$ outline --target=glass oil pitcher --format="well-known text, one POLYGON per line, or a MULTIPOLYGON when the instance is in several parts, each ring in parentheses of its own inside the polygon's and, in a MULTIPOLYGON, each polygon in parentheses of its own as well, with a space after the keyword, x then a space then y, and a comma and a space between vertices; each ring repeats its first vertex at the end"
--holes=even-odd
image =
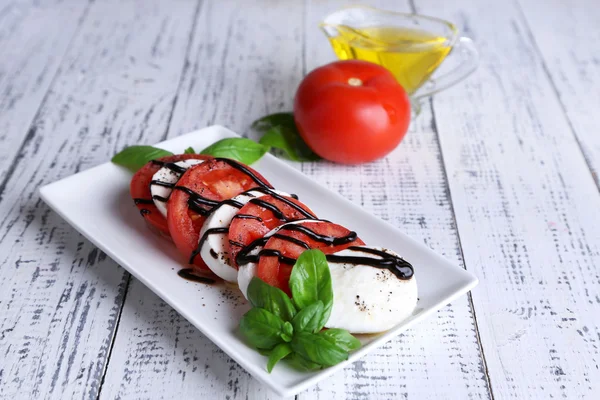
POLYGON ((359 59, 382 65, 390 71, 409 94, 414 105, 420 99, 443 90, 463 80, 478 68, 478 53, 471 39, 459 36, 457 28, 451 23, 440 19, 412 14, 391 12, 363 6, 354 6, 339 10, 326 17, 320 26, 327 36, 338 58, 342 60, 359 59), (447 71, 437 71, 442 63, 447 71))

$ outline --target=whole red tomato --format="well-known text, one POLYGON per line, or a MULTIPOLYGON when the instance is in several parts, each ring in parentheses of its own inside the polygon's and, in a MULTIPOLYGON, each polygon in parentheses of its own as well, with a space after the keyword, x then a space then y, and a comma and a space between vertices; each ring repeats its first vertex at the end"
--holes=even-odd
POLYGON ((314 70, 305 77, 297 91, 294 104, 294 116, 296 124, 302 137, 311 149, 320 156, 328 160, 340 163, 351 164, 367 162, 383 157, 398 145, 407 131, 410 120, 410 104, 408 96, 402 87, 388 70, 376 64, 358 60, 349 60, 330 63, 314 70))

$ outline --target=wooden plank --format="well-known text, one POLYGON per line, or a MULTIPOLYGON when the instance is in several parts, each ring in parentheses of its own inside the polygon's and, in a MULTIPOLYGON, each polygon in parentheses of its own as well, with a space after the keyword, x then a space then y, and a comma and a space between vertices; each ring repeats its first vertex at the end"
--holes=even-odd
MULTIPOLYGON (((242 133, 255 118, 280 109, 290 109, 294 90, 302 75, 302 18, 304 6, 301 2, 278 2, 266 1, 250 3, 224 1, 219 3, 203 2, 185 72, 169 131, 170 138, 216 122, 242 133)), ((125 398, 190 398, 194 397, 239 399, 244 398, 259 399, 276 397, 188 322, 138 281, 132 279, 102 392, 102 399, 125 398)))
MULTIPOLYGON (((435 316, 403 334, 314 388, 300 395, 300 399, 360 398, 379 399, 402 398, 447 398, 451 392, 453 398, 490 398, 485 368, 477 339, 476 327, 468 297, 463 297, 443 309, 435 316)), ((303 172, 393 224, 457 264, 462 264, 461 252, 440 152, 435 123, 429 105, 425 104, 421 113, 413 122, 407 136, 397 149, 383 160, 365 165, 348 167, 316 163, 303 165, 303 172)), ((341 1, 337 3, 311 2, 307 19, 306 71, 336 59, 317 26, 322 17, 344 5, 341 1)), ((384 9, 411 12, 408 2, 379 1, 371 4, 384 9)))
POLYGON ((553 0, 545 3, 543 7, 538 7, 535 2, 522 1, 521 5, 535 44, 542 57, 544 70, 550 77, 553 87, 557 91, 560 102, 583 151, 597 184, 600 185, 600 137, 597 133, 600 122, 598 111, 600 107, 600 58, 597 53, 600 48, 600 29, 597 24, 600 19, 600 9, 596 0, 580 0, 568 2, 553 0))
POLYGON ((457 22, 478 44, 482 54, 480 69, 465 83, 435 97, 435 114, 467 268, 479 276, 481 283, 472 293, 482 342, 488 366, 493 393, 504 398, 595 398, 600 391, 598 368, 600 353, 598 349, 600 298, 598 282, 600 259, 600 197, 559 101, 545 71, 518 6, 513 2, 483 2, 464 0, 440 3, 432 0, 418 0, 416 10, 457 22))
POLYGON ((0 64, 0 183, 4 180, 8 167, 14 158, 16 150, 27 136, 27 131, 45 95, 69 44, 80 24, 88 7, 88 3, 83 1, 60 1, 56 0, 40 1, 30 0, 26 1, 8 1, 0 5, 0 52, 3 60, 0 64))
MULTIPOLYGON (((30 138, 17 153, 12 167, 16 171, 0 188, 0 288, 0 304, 3 311, 0 318, 0 398, 96 398, 121 309, 128 275, 45 206, 36 193, 40 186, 105 161, 126 144, 158 141, 165 134, 182 71, 197 6, 197 1, 112 1, 94 2, 88 15, 65 58, 40 111, 32 125, 30 138)), ((62 25, 77 22, 64 19, 62 25)))

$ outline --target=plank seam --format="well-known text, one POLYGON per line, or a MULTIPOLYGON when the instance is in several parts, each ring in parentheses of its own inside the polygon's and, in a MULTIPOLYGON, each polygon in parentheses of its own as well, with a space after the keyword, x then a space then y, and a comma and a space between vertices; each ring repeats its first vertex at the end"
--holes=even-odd
POLYGON ((112 353, 116 339, 117 334, 121 320, 122 313, 130 286, 132 279, 130 272, 124 271, 128 275, 123 296, 119 310, 116 320, 115 327, 113 331, 111 340, 104 365, 101 381, 98 390, 96 397, 96 400, 100 399, 101 394, 105 380, 112 353))
POLYGON ((58 67, 48 85, 48 89, 42 98, 37 109, 32 118, 28 128, 21 144, 17 150, 13 159, 7 168, 5 177, 0 184, 0 203, 2 202, 3 194, 16 169, 16 167, 24 156, 23 151, 29 142, 35 137, 36 127, 36 123, 43 107, 46 102, 51 89, 54 85, 58 76, 61 71, 60 67, 65 57, 68 53, 80 31, 84 22, 87 18, 93 0, 89 0, 79 19, 77 28, 75 30, 67 46, 57 62, 58 67))
MULTIPOLYGON (((448 200, 458 243, 458 249, 465 269, 467 269, 460 233, 457 222, 455 210, 450 188, 447 170, 436 120, 433 99, 431 96, 429 100, 432 117, 432 129, 436 137, 436 143, 439 150, 442 172, 444 178, 446 191, 448 195, 448 200)), ((467 292, 468 301, 475 327, 476 338, 480 351, 482 364, 490 397, 491 400, 495 399, 491 383, 491 379, 488 367, 484 349, 482 345, 475 308, 471 292, 467 292)))
POLYGON ((542 52, 534 36, 526 16, 519 1, 516 1, 516 6, 526 30, 526 33, 536 53, 540 60, 542 68, 556 97, 565 118, 579 150, 590 173, 598 191, 600 192, 600 178, 595 173, 590 159, 586 155, 582 143, 579 138, 575 128, 568 114, 566 107, 561 98, 560 93, 554 79, 551 74, 542 52))
POLYGON ((172 106, 170 114, 168 118, 165 131, 161 138, 161 142, 162 141, 166 140, 169 134, 173 116, 176 108, 179 96, 184 80, 187 71, 190 65, 189 61, 189 57, 194 36, 197 27, 198 19, 200 14, 201 6, 204 2, 203 0, 198 0, 194 14, 192 24, 188 38, 188 43, 185 51, 185 55, 184 64, 182 69, 174 98, 172 102, 172 106))
POLYGON ((416 14, 417 14, 415 2, 414 4, 414 0, 409 0, 409 4, 411 9, 411 13, 416 14))

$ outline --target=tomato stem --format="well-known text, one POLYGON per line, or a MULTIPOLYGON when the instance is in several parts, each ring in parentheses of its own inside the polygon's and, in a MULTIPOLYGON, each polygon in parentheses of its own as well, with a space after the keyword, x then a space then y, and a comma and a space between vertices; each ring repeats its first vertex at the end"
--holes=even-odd
POLYGON ((362 86, 363 83, 361 79, 353 77, 348 79, 348 84, 352 86, 362 86))

